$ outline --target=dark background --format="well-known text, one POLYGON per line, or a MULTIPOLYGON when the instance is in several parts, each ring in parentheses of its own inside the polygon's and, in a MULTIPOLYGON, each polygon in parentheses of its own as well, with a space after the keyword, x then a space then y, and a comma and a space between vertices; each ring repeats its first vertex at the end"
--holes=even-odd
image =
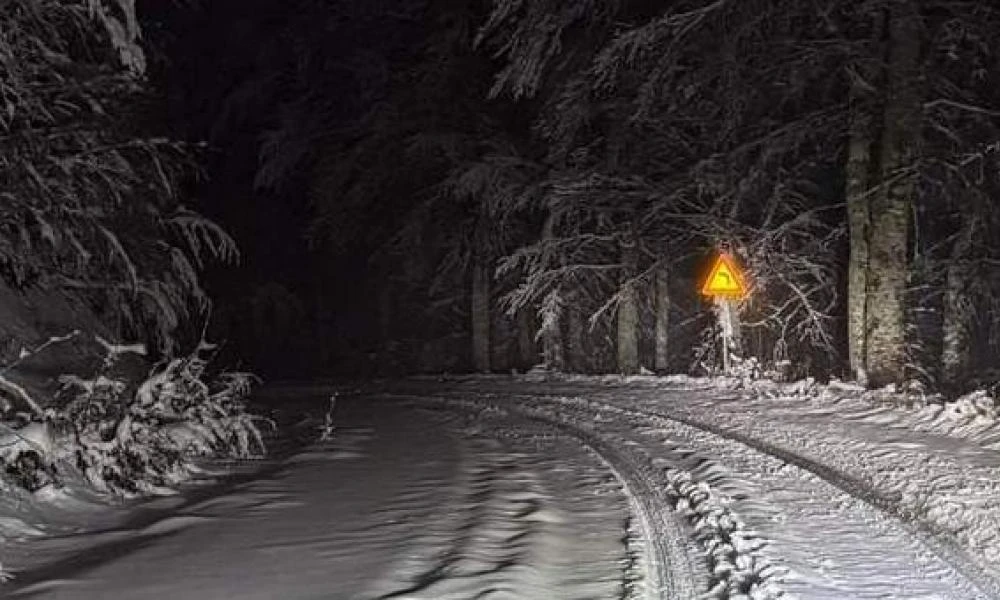
MULTIPOLYGON (((214 0, 143 5, 144 28, 154 54, 149 75, 157 94, 159 124, 174 137, 206 144, 197 157, 204 177, 188 182, 191 202, 234 234, 243 252, 240 266, 209 269, 205 282, 214 299, 212 335, 227 342, 221 358, 271 376, 330 374, 370 375, 484 369, 474 355, 477 292, 489 298, 489 371, 522 370, 542 361, 557 369, 590 372, 621 371, 620 284, 634 280, 639 364, 653 369, 658 306, 669 306, 669 359, 654 370, 706 372, 719 360, 709 303, 698 295, 701 274, 718 249, 728 249, 746 268, 756 287, 744 307, 744 357, 755 357, 760 370, 793 369, 795 375, 848 376, 847 330, 849 239, 845 202, 850 126, 855 115, 884 110, 900 99, 878 95, 893 77, 890 31, 874 24, 900 22, 887 3, 753 3, 718 11, 693 3, 599 3, 450 0, 367 2, 356 0, 214 0), (858 100, 856 83, 873 64, 885 72, 868 80, 872 102, 858 100), (657 268, 669 268, 670 284, 654 294, 657 268), (489 291, 476 290, 477 268, 489 273, 489 291), (548 315, 559 313, 557 326, 540 335, 548 315), (672 26, 692 22, 682 37, 672 26)), ((915 16, 923 112, 920 164, 900 261, 906 271, 905 346, 891 379, 963 380, 941 366, 946 331, 962 331, 969 354, 959 370, 988 380, 997 351, 997 248, 991 241, 997 229, 994 160, 997 54, 988 27, 998 16, 988 3, 917 2, 915 16)), ((880 139, 881 115, 870 125, 872 139, 880 139)))

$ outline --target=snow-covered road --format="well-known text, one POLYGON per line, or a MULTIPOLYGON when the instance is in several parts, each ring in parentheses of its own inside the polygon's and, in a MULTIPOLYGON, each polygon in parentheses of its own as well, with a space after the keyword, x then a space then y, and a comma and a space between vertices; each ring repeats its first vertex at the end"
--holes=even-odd
MULTIPOLYGON (((551 386, 526 386, 533 391, 494 388, 477 381, 472 391, 466 386, 450 391, 437 390, 422 397, 456 408, 486 407, 573 429, 595 448, 626 448, 635 470, 661 474, 658 489, 690 526, 681 534, 700 542, 701 552, 688 553, 717 597, 776 597, 782 595, 809 599, 880 598, 997 598, 994 581, 988 571, 961 549, 904 514, 898 503, 867 483, 805 455, 667 408, 673 403, 692 404, 695 392, 689 389, 646 394, 627 388, 611 392, 587 388, 561 389, 551 386)), ((675 530, 654 527, 643 532, 642 545, 655 547, 661 536, 675 537, 675 530)), ((714 391, 700 400, 711 405, 728 399, 714 391)), ((624 477, 623 483, 638 496, 647 493, 624 477)), ((667 592, 652 598, 686 597, 667 592)), ((655 575, 658 561, 652 560, 648 573, 655 575)))
POLYGON ((848 599, 881 598, 963 600, 998 598, 995 563, 972 542, 989 538, 989 522, 963 538, 946 524, 995 514, 982 506, 935 520, 940 504, 924 499, 927 511, 915 511, 907 493, 911 481, 933 481, 934 491, 959 504, 986 494, 988 483, 970 486, 963 476, 994 476, 998 458, 980 444, 940 435, 874 426, 868 416, 832 413, 810 405, 687 383, 648 386, 474 378, 460 382, 408 381, 340 394, 333 439, 298 452, 261 476, 135 527, 33 542, 36 548, 71 546, 88 558, 32 568, 1 590, 16 598, 291 598, 460 600, 476 598, 567 599, 755 598, 848 599), (944 447, 962 449, 954 463, 917 460, 944 447), (949 473, 963 485, 945 488, 949 473))
MULTIPOLYGON (((482 432, 489 419, 470 419, 467 411, 445 412, 367 398, 340 403, 335 438, 290 457, 266 476, 241 484, 223 494, 166 514, 141 528, 111 530, 31 542, 38 551, 75 548, 74 557, 24 572, 1 590, 10 598, 241 599, 509 598, 617 598, 629 578, 637 577, 628 545, 629 515, 619 484, 599 460, 557 436, 538 436, 531 445, 504 439, 499 427, 482 432)), ((20 565, 16 555, 6 561, 15 573, 20 565)))

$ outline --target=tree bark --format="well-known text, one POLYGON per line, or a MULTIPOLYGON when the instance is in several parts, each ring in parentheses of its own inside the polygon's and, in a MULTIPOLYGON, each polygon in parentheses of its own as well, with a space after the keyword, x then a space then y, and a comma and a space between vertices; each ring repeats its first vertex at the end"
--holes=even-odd
POLYGON ((915 175, 907 170, 913 169, 919 153, 921 119, 920 46, 922 27, 915 0, 898 0, 890 4, 888 31, 887 89, 880 163, 882 187, 872 196, 869 247, 868 300, 866 312, 867 330, 867 372, 870 385, 877 387, 903 380, 906 360, 905 297, 909 266, 908 255, 909 220, 915 190, 915 175))
MULTIPOLYGON (((543 359, 546 366, 549 370, 561 371, 565 369, 565 361, 562 330, 563 310, 560 297, 559 290, 554 290, 545 300, 539 311, 543 359)), ((554 222, 553 215, 549 213, 544 223, 542 235, 543 240, 548 240, 554 237, 554 222)))
POLYGON ((566 367, 565 361, 564 344, 562 325, 563 316, 558 305, 558 299, 554 296, 549 298, 549 305, 543 309, 541 332, 543 359, 547 369, 555 371, 564 371, 566 367))
POLYGON ((529 306, 519 310, 517 314, 517 330, 518 352, 521 368, 531 369, 538 361, 538 351, 535 339, 536 328, 535 326, 533 310, 529 306))
POLYGON ((471 304, 471 321, 473 364, 476 371, 483 372, 489 372, 491 367, 490 362, 490 273, 488 268, 480 263, 473 266, 471 304))
POLYGON ((586 331, 585 316, 578 306, 576 295, 571 298, 571 305, 567 309, 567 355, 567 364, 570 370, 581 373, 587 371, 586 348, 586 331))
POLYGON ((972 311, 966 291, 970 277, 969 269, 967 265, 975 227, 971 215, 964 214, 962 229, 953 249, 950 263, 947 269, 946 286, 943 310, 942 337, 943 341, 942 354, 942 382, 952 388, 961 383, 968 370, 971 356, 969 347, 972 311))
POLYGON ((634 240, 630 240, 622 244, 622 262, 624 266, 620 291, 621 297, 618 307, 617 316, 617 355, 618 369, 621 374, 625 375, 638 373, 639 369, 638 340, 638 331, 639 319, 635 285, 629 281, 635 276, 637 263, 637 250, 634 240))
POLYGON ((873 65, 874 60, 856 65, 851 90, 849 113, 849 142, 846 166, 846 200, 850 241, 847 302, 849 365, 851 373, 860 384, 867 385, 867 331, 869 251, 869 241, 871 222, 870 190, 873 181, 876 138, 878 131, 875 117, 877 106, 871 92, 877 84, 877 68, 873 65))
POLYGON ((662 265, 656 270, 655 279, 655 351, 654 369, 659 373, 663 373, 669 371, 669 316, 670 306, 669 283, 669 269, 666 265, 662 265))
POLYGON ((513 356, 514 350, 512 341, 514 337, 514 325, 510 317, 491 305, 490 313, 491 317, 490 344, 491 342, 490 363, 491 370, 499 372, 508 372, 512 367, 512 363, 517 360, 513 356))

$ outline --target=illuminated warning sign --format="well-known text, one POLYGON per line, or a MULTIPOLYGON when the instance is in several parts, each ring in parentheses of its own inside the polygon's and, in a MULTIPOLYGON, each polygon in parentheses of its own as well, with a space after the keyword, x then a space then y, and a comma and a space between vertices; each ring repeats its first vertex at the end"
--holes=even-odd
POLYGON ((731 259, 726 254, 721 254, 714 265, 702 289, 702 294, 713 296, 738 297, 744 295, 745 291, 742 275, 731 259))

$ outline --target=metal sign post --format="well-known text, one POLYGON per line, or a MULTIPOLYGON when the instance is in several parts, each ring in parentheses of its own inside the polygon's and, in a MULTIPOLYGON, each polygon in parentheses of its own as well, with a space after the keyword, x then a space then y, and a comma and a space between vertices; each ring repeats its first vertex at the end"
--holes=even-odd
POLYGON ((702 294, 712 297, 716 304, 721 336, 724 372, 730 375, 732 367, 731 355, 736 328, 736 300, 746 294, 742 274, 728 254, 720 253, 702 289, 702 294))
POLYGON ((717 296, 716 300, 718 308, 718 316, 720 324, 724 372, 729 375, 732 369, 731 360, 731 354, 733 347, 733 339, 735 334, 734 327, 735 322, 734 315, 736 308, 733 299, 725 296, 717 296))

